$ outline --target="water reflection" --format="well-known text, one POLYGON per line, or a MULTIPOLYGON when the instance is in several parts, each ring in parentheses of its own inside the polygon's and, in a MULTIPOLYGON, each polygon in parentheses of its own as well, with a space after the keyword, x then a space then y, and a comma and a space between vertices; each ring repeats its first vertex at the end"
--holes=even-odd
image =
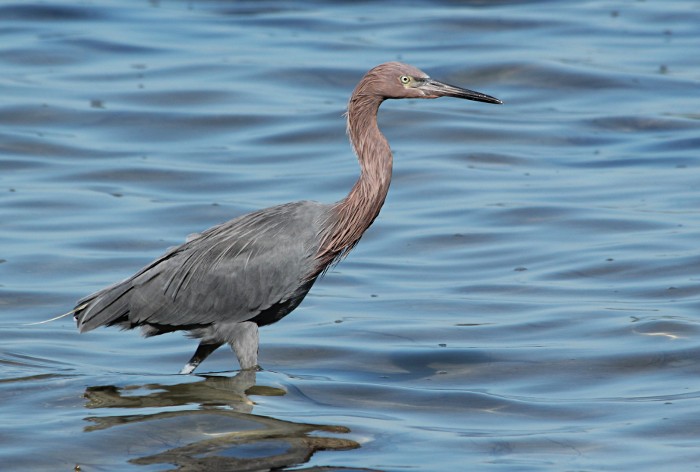
MULTIPOLYGON (((86 408, 158 408, 196 404, 202 407, 218 407, 225 406, 235 411, 243 413, 251 413, 254 403, 248 398, 248 394, 271 396, 279 396, 284 395, 284 391, 276 388, 255 386, 256 372, 252 371, 242 371, 233 377, 219 376, 202 376, 202 381, 177 384, 173 385, 149 384, 119 387, 113 386, 95 386, 86 388, 85 396, 88 400, 86 408)), ((104 417, 88 418, 98 423, 105 421, 104 417)))
POLYGON ((131 456, 130 463, 141 465, 172 464, 177 471, 278 470, 308 462, 315 452, 321 450, 345 450, 358 448, 359 444, 352 440, 325 435, 321 433, 341 434, 349 432, 348 428, 341 426, 302 424, 251 414, 254 405, 248 395, 281 396, 286 392, 277 388, 255 385, 256 373, 247 371, 233 377, 207 376, 200 381, 172 385, 150 384, 123 387, 111 386, 88 387, 85 392, 87 409, 126 409, 122 414, 107 416, 90 416, 84 419, 90 423, 84 431, 101 435, 99 441, 108 444, 110 448, 121 447, 131 456))

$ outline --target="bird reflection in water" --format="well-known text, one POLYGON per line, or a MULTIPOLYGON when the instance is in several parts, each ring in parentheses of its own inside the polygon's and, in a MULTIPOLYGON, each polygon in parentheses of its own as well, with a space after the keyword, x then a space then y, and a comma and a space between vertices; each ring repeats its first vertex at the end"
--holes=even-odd
MULTIPOLYGON (((98 436, 94 449, 123 447, 131 458, 129 463, 141 465, 172 464, 177 471, 280 470, 308 462, 316 451, 346 450, 358 448, 360 444, 350 439, 340 438, 336 435, 350 432, 347 427, 299 423, 251 414, 254 404, 248 396, 282 396, 286 391, 275 387, 255 386, 256 371, 240 371, 235 377, 207 376, 198 381, 172 385, 148 384, 137 386, 90 386, 85 390, 86 409, 111 409, 128 410, 123 414, 111 416, 96 415, 85 418, 90 424, 84 431, 98 436)), ((369 470, 344 468, 342 470, 369 470)))

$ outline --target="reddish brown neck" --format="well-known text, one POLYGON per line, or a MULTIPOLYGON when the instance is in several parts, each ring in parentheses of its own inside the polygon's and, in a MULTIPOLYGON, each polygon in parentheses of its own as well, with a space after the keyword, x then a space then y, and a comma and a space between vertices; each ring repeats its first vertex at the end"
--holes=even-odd
POLYGON ((379 129, 377 123, 377 111, 384 98, 379 96, 364 94, 359 86, 351 97, 348 107, 348 120, 347 129, 349 137, 360 163, 361 175, 347 196, 332 207, 332 221, 327 232, 323 236, 323 241, 318 255, 319 269, 324 270, 330 263, 346 254, 358 242, 362 235, 378 215, 387 195, 391 179, 393 158, 388 142, 379 129))

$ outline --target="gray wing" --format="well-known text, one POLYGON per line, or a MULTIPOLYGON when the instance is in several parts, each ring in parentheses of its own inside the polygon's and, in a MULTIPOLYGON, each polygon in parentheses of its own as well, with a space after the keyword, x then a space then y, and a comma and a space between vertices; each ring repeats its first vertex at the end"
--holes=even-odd
POLYGON ((76 312, 80 331, 88 331, 99 326, 119 323, 131 327, 147 324, 180 327, 203 325, 223 320, 235 322, 249 320, 264 310, 293 296, 314 269, 320 233, 330 206, 315 202, 303 201, 273 207, 251 213, 205 231, 179 247, 174 248, 130 278, 78 301, 76 312))

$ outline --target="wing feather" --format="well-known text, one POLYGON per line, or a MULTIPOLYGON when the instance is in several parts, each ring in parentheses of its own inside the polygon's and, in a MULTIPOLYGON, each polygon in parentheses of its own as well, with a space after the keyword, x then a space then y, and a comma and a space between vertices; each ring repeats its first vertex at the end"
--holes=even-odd
POLYGON ((132 277, 81 300, 77 305, 88 304, 75 314, 82 332, 102 325, 123 324, 132 327, 148 324, 174 327, 204 325, 223 320, 237 322, 252 319, 262 311, 293 296, 313 270, 319 245, 319 234, 329 206, 309 201, 303 201, 273 207, 248 214, 209 229, 168 252, 132 277))

